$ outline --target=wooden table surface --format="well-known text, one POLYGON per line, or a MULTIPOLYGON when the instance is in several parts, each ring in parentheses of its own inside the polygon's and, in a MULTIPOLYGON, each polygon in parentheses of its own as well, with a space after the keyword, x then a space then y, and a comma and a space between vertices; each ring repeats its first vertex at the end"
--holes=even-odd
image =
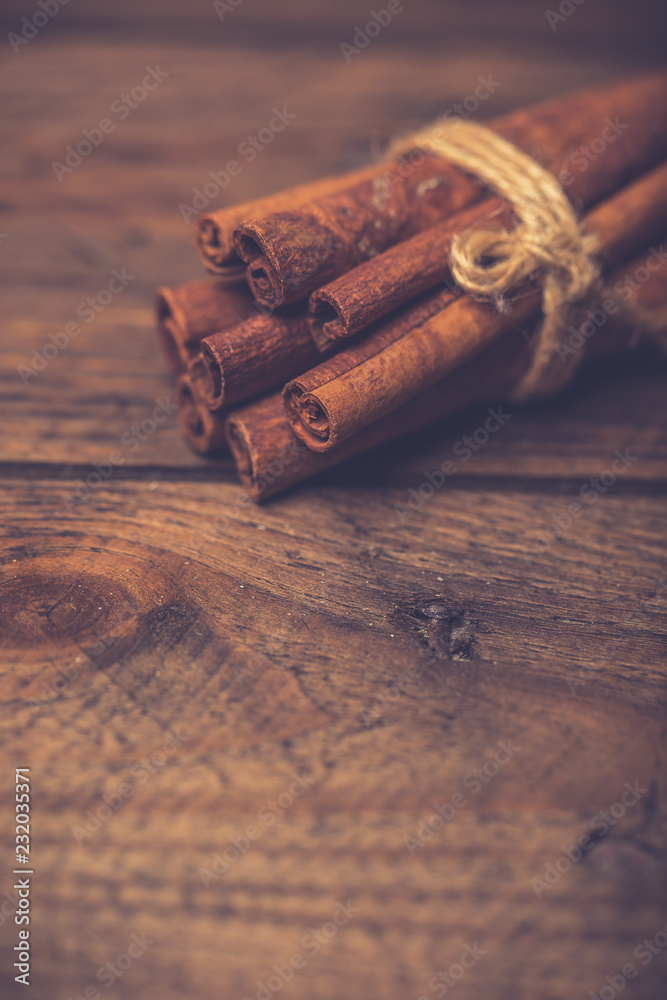
MULTIPOLYGON (((210 464, 193 456, 180 439, 170 380, 157 349, 152 312, 153 289, 201 275, 180 206, 281 108, 296 116, 211 205, 221 205, 370 161, 393 134, 420 124, 475 91, 480 75, 495 85, 478 116, 658 63, 660 47, 656 7, 589 0, 551 28, 541 4, 406 2, 380 36, 346 62, 340 47, 370 15, 363 4, 250 1, 210 4, 75 1, 60 10, 17 51, 3 39, 2 360, 0 609, 2 661, 2 983, 3 996, 49 1000, 104 996, 150 1000, 431 998, 450 995, 462 1000, 569 1000, 599 995, 658 1000, 667 978, 664 727, 667 573, 662 545, 667 464, 665 365, 635 357, 588 367, 561 398, 512 413, 501 429, 466 459, 458 442, 484 424, 486 407, 473 407, 416 438, 385 446, 259 508, 246 502, 229 459, 210 464), (30 766, 32 801, 31 987, 13 983, 14 767, 30 766), (115 127, 74 169, 57 177, 52 165, 109 115, 115 127), (567 513, 583 486, 609 469, 617 451, 628 457, 620 473, 575 519, 567 513), (458 473, 406 516, 399 509, 453 453, 458 473), (162 80, 122 118, 111 105, 143 80, 150 67, 162 80), (115 269, 127 277, 119 294, 100 296, 115 269), (160 400, 171 415, 159 424, 150 419, 160 400), (62 340, 67 323, 79 323, 80 335, 62 340)), ((1 14, 4 38, 40 7, 11 0, 1 14)))

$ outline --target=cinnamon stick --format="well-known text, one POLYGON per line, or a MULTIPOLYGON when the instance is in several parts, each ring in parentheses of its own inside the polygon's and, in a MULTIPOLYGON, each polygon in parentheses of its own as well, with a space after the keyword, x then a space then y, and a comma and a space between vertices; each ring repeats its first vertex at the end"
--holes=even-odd
POLYGON ((305 309, 292 307, 281 314, 267 315, 255 314, 221 332, 217 332, 202 339, 200 347, 205 370, 200 387, 201 397, 205 405, 213 410, 237 404, 282 384, 296 372, 306 370, 322 358, 310 335, 305 309))
MULTIPOLYGON (((389 323, 375 330, 364 339, 288 383, 284 391, 286 412, 295 432, 314 451, 328 450, 424 390, 478 352, 502 331, 506 321, 490 306, 448 293, 442 297, 442 307, 419 325, 411 322, 412 311, 408 310, 389 323)), ((586 231, 597 234, 601 243, 601 258, 607 266, 625 257, 667 229, 667 163, 654 170, 592 210, 585 218, 586 231)), ((520 293, 535 299, 537 291, 534 282, 520 293)), ((426 302, 435 304, 435 296, 426 302)))
POLYGON ((200 341, 206 335, 220 330, 250 314, 255 305, 244 281, 230 283, 204 279, 191 282, 175 287, 161 287, 156 294, 156 313, 158 334, 166 361, 173 374, 178 375, 185 371, 190 361, 198 354, 200 341))
POLYGON ((322 352, 340 340, 349 338, 410 300, 451 277, 449 258, 454 237, 476 225, 486 229, 490 225, 507 227, 514 222, 512 210, 497 198, 488 198, 452 215, 449 219, 394 246, 373 258, 360 264, 332 282, 312 293, 309 303, 309 321, 312 338, 322 352))
POLYGON ((195 358, 177 380, 177 393, 179 421, 185 437, 192 449, 200 455, 211 456, 216 455, 225 450, 226 444, 224 421, 220 414, 210 411, 203 402, 198 387, 204 375, 201 359, 195 358))
MULTIPOLYGON (((294 434, 282 408, 280 394, 276 393, 233 412, 227 419, 227 439, 245 489, 254 501, 262 501, 372 448, 412 432, 452 412, 479 401, 501 402, 529 365, 532 349, 529 333, 536 315, 525 299, 510 320, 506 316, 504 333, 489 344, 483 352, 415 397, 364 429, 334 449, 321 453, 311 451, 294 434)), ((634 282, 631 294, 625 294, 626 275, 639 274, 650 251, 646 251, 609 277, 609 286, 617 290, 619 302, 629 301, 639 316, 651 317, 660 313, 663 333, 667 320, 664 309, 667 299, 667 267, 657 268, 644 283, 634 282)), ((627 316, 620 310, 586 343, 586 356, 599 356, 627 349, 637 339, 627 316)))
MULTIPOLYGON (((298 300, 366 260, 444 219, 484 196, 484 188, 461 171, 440 158, 416 149, 384 164, 379 175, 330 196, 241 224, 234 235, 238 255, 249 264, 245 275, 256 300, 264 305, 275 306, 298 300)), ((542 103, 490 122, 492 128, 559 174, 563 174, 563 184, 575 177, 581 198, 589 205, 667 155, 667 73, 662 72, 637 80, 586 91, 542 103), (596 141, 606 147, 603 154, 594 154, 579 177, 570 168, 570 156, 596 141)))
POLYGON ((330 177, 303 184, 248 202, 232 206, 201 216, 195 229, 195 244, 203 264, 210 272, 223 276, 243 275, 245 265, 235 250, 233 234, 236 228, 244 222, 276 212, 296 207, 316 198, 326 197, 376 174, 379 168, 374 165, 342 176, 330 177))

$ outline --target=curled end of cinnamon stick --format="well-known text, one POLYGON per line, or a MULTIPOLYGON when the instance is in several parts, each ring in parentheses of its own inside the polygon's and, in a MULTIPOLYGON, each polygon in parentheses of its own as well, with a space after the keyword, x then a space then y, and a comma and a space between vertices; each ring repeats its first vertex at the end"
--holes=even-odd
POLYGON ((222 277, 238 277, 244 272, 244 265, 237 253, 234 245, 232 232, 223 228, 216 219, 214 215, 204 215, 198 221, 194 231, 195 245, 202 263, 208 271, 222 277))
POLYGON ((284 291, 282 279, 273 257, 272 248, 263 241, 259 229, 251 223, 243 225, 236 230, 234 238, 236 253, 247 264, 246 279, 254 299, 264 307, 275 307, 284 303, 284 291))
POLYGON ((334 228, 323 224, 315 210, 303 205, 298 211, 284 211, 243 223, 235 230, 234 243, 238 256, 247 263, 246 280, 257 302, 268 307, 275 307, 299 301, 324 284, 348 265, 341 253, 343 248, 334 228))
POLYGON ((294 433, 305 443, 310 450, 320 452, 329 450, 335 443, 336 439, 332 429, 330 416, 322 402, 312 393, 305 392, 298 382, 294 381, 287 384, 283 392, 283 401, 286 415, 294 433))
POLYGON ((211 412, 203 403, 197 388, 198 376, 193 376, 192 367, 178 378, 177 389, 179 420, 186 439, 195 452, 202 455, 216 455, 225 449, 225 438, 223 422, 217 414, 211 412))
POLYGON ((312 339, 320 351, 324 352, 336 341, 350 335, 345 318, 335 301, 324 288, 313 293, 310 298, 308 323, 312 339))
POLYGON ((201 373, 199 389, 202 400, 207 407, 212 410, 217 410, 222 407, 225 394, 225 381, 221 363, 211 346, 204 340, 201 344, 201 353, 200 357, 201 373))

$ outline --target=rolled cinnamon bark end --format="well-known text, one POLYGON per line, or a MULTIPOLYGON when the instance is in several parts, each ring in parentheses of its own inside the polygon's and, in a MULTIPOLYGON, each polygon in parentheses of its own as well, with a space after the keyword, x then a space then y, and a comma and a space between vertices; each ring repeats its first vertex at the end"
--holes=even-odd
POLYGON ((252 224, 241 225, 235 235, 235 244, 239 255, 247 265, 245 276, 249 288, 255 299, 266 307, 272 308, 282 303, 284 291, 283 277, 277 264, 276 255, 270 244, 263 238, 262 223, 253 228, 252 224))
POLYGON ((314 394, 305 392, 297 382, 291 382, 284 389, 283 397, 285 413, 293 431, 312 450, 318 452, 329 450, 336 442, 335 425, 324 403, 314 394))
POLYGON ((250 314, 255 306, 246 284, 241 281, 229 282, 204 279, 173 287, 161 287, 156 294, 156 319, 159 337, 168 366, 175 375, 181 374, 199 352, 200 342, 207 334, 222 330, 250 314))
MULTIPOLYGON (((348 267, 349 254, 333 228, 322 223, 306 204, 298 211, 285 211, 243 224, 235 232, 235 246, 238 254, 247 263, 246 280, 254 297, 261 305, 271 308, 292 303, 304 298, 315 288, 348 267)), ((353 207, 347 207, 348 195, 341 195, 330 200, 353 215, 353 207)))
POLYGON ((280 314, 267 315, 257 314, 220 332, 205 337, 201 342, 201 365, 203 370, 199 385, 201 399, 211 409, 236 405, 285 383, 288 378, 313 366, 321 357, 311 338, 305 310, 292 308, 280 314))
POLYGON ((233 240, 233 231, 220 222, 214 214, 204 216, 199 220, 195 229, 195 244, 202 262, 207 270, 221 277, 232 277, 241 276, 245 269, 244 263, 236 252, 233 240))
POLYGON ((200 455, 211 456, 216 455, 225 450, 226 440, 224 429, 224 422, 220 415, 209 410, 202 402, 197 385, 202 376, 201 368, 196 364, 190 366, 187 371, 180 375, 177 384, 177 395, 179 410, 179 421, 185 437, 192 449, 200 455))
POLYGON ((205 339, 201 345, 201 358, 205 371, 200 384, 200 392, 202 401, 206 407, 212 410, 216 410, 222 407, 225 393, 225 382, 221 362, 217 352, 205 339))
POLYGON ((324 351, 337 341, 351 335, 348 331, 354 327, 353 317, 345 311, 345 301, 337 300, 334 286, 335 282, 317 291, 312 294, 309 301, 309 316, 308 321, 312 338, 319 350, 324 351))

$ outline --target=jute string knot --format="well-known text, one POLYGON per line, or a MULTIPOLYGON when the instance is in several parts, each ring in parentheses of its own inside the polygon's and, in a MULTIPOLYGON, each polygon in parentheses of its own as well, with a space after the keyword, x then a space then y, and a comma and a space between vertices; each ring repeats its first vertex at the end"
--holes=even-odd
POLYGON ((507 293, 521 282, 542 274, 542 321, 538 329, 530 366, 513 389, 512 398, 518 401, 541 397, 556 391, 570 380, 582 358, 583 348, 558 352, 584 303, 599 286, 599 267, 594 255, 599 247, 596 236, 583 233, 574 211, 556 177, 528 155, 490 129, 476 122, 453 119, 419 131, 393 144, 388 153, 393 156, 417 147, 434 153, 478 179, 510 204, 518 221, 514 229, 472 229, 454 238, 450 259, 451 273, 460 287, 470 295, 493 302, 498 309, 507 311, 507 293))

